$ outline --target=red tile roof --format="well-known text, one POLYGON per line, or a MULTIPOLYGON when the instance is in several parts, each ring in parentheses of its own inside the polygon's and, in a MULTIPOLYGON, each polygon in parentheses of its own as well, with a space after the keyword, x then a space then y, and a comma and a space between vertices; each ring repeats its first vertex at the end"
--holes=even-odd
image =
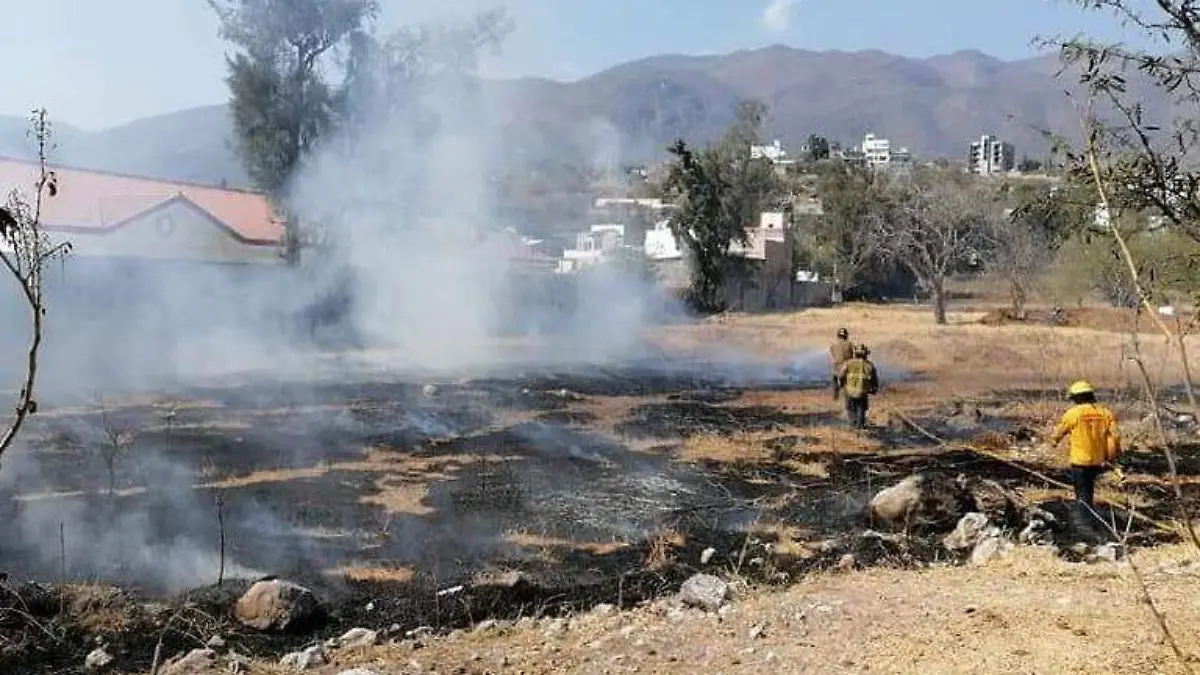
MULTIPOLYGON (((133 217, 178 198, 186 199, 209 215, 242 241, 253 244, 274 245, 282 241, 283 225, 264 195, 252 192, 57 166, 51 166, 57 177, 59 190, 57 197, 44 201, 42 222, 48 229, 103 230, 116 228, 133 217)), ((0 158, 0 189, 5 195, 14 188, 32 194, 37 165, 28 162, 0 158)))

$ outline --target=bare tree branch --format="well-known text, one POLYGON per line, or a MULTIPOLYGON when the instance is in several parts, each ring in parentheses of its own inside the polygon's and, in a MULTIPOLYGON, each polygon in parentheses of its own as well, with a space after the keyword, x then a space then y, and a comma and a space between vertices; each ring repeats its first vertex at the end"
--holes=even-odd
POLYGON ((39 365, 38 359, 43 337, 46 309, 44 295, 44 272, 48 264, 68 254, 71 247, 69 243, 53 244, 42 228, 41 221, 44 199, 56 196, 58 191, 57 178, 54 172, 48 169, 47 162, 51 132, 47 112, 43 109, 33 112, 31 132, 38 147, 38 168, 34 184, 35 194, 32 207, 18 190, 10 195, 7 206, 0 210, 0 262, 18 286, 30 312, 30 339, 25 358, 25 375, 19 391, 14 416, 0 435, 0 457, 12 445, 28 417, 38 412, 34 389, 39 365))

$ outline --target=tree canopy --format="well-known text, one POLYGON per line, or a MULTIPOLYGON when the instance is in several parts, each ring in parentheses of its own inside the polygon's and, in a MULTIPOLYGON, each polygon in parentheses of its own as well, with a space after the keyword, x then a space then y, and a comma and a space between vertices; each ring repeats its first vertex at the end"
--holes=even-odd
POLYGON ((762 209, 779 196, 781 186, 769 160, 751 158, 750 146, 758 144, 766 107, 755 100, 739 104, 735 121, 720 142, 707 148, 695 149, 679 139, 669 150, 673 157, 665 184, 668 194, 677 199, 679 208, 671 218, 670 226, 676 239, 681 242, 689 257, 691 277, 690 300, 695 309, 706 313, 724 310, 722 291, 731 262, 730 248, 735 243, 745 245, 748 241, 747 227, 756 224, 762 209))

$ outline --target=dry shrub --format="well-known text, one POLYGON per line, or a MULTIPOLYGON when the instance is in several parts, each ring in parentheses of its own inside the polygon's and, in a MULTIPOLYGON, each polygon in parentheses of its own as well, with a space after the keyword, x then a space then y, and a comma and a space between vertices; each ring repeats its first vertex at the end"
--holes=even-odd
POLYGON ((659 570, 670 566, 676 559, 675 551, 685 543, 685 539, 679 532, 667 529, 657 531, 651 535, 647 552, 643 562, 646 568, 653 570, 659 570))

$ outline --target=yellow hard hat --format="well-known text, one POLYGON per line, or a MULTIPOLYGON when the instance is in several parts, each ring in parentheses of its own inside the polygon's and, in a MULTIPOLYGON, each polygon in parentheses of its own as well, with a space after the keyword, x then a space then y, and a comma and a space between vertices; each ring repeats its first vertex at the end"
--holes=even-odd
POLYGON ((1094 388, 1090 383, 1084 380, 1078 380, 1070 385, 1067 390, 1067 395, 1072 397, 1080 395, 1094 393, 1094 388))

